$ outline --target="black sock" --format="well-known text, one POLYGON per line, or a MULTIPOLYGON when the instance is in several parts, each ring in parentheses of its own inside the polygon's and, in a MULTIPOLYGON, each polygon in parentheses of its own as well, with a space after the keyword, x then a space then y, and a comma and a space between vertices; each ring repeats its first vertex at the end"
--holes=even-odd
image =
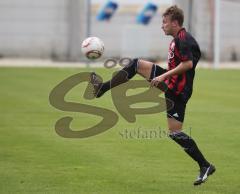
POLYGON ((208 167, 210 165, 209 162, 205 159, 203 155, 197 146, 195 142, 191 137, 186 134, 182 132, 178 132, 180 133, 172 133, 169 135, 171 139, 172 139, 176 142, 183 148, 184 148, 185 152, 193 159, 197 162, 198 162, 200 168, 203 167, 208 167))
POLYGON ((126 66, 115 74, 112 78, 112 79, 108 81, 103 83, 100 90, 101 90, 101 93, 104 93, 112 88, 113 88, 128 81, 130 79, 135 75, 136 75, 137 71, 137 67, 138 59, 133 59, 131 63, 130 64, 126 66))

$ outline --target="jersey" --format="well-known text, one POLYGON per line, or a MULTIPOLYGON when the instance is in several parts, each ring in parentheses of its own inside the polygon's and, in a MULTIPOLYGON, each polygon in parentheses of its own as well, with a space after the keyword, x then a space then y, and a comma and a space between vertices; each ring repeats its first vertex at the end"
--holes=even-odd
POLYGON ((182 62, 186 61, 191 60, 193 64, 193 67, 189 70, 179 75, 175 75, 170 77, 169 79, 165 80, 165 82, 168 86, 169 89, 176 95, 182 95, 183 99, 183 100, 187 102, 190 97, 191 97, 193 88, 193 82, 195 73, 195 69, 198 62, 201 56, 201 52, 199 46, 197 42, 192 36, 191 34, 187 32, 183 27, 178 33, 176 37, 171 41, 168 52, 168 70, 174 69, 175 68, 182 62))

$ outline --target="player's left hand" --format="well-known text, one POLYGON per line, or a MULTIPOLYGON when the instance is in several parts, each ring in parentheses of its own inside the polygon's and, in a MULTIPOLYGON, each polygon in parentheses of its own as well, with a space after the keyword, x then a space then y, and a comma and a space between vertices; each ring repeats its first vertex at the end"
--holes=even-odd
POLYGON ((164 81, 166 79, 164 75, 160 75, 160 76, 153 78, 151 82, 150 87, 154 87, 153 86, 157 87, 159 84, 160 83, 164 81))

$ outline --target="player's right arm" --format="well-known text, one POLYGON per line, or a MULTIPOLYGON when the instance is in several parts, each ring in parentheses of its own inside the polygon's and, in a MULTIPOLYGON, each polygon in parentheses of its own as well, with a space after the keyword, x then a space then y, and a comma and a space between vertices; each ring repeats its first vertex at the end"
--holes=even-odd
POLYGON ((162 82, 167 79, 171 77, 172 76, 181 74, 187 71, 193 67, 193 64, 191 60, 187 60, 189 61, 184 61, 182 62, 176 67, 159 76, 154 78, 151 82, 151 87, 156 86, 161 82, 162 82))

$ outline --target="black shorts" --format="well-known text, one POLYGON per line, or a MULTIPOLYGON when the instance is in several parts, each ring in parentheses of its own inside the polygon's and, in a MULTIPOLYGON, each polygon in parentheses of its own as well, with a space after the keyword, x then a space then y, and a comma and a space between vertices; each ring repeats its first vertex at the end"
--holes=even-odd
MULTIPOLYGON (((180 95, 176 95, 174 92, 169 89, 165 92, 166 103, 167 105, 167 117, 176 119, 178 121, 183 122, 184 120, 186 106, 186 102, 182 96, 180 93, 180 95), (172 105, 169 105, 169 101, 170 103, 172 105)), ((161 75, 167 71, 167 70, 159 66, 154 64, 151 71, 150 80, 154 79, 153 78, 158 76, 161 75)))

